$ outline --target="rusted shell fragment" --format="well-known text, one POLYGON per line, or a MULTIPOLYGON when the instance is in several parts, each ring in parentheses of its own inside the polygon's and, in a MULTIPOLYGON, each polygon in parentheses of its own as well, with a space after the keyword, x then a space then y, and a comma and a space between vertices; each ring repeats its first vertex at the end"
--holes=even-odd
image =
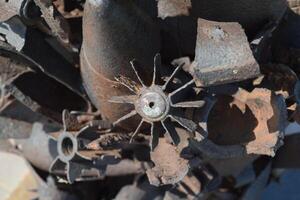
MULTIPOLYGON (((130 62, 134 59, 138 60, 141 64, 137 67, 137 71, 141 72, 143 80, 149 80, 152 76, 153 58, 160 48, 159 30, 150 18, 131 1, 103 0, 105 1, 95 0, 88 0, 85 5, 85 10, 83 20, 83 42, 81 54, 81 71, 85 87, 90 98, 97 108, 101 110, 101 115, 112 122, 117 120, 131 111, 133 107, 129 105, 118 105, 109 103, 108 100, 113 96, 131 95, 130 91, 115 80, 115 78, 120 76, 128 78, 138 83, 138 81, 133 70, 131 69, 130 62)), ((119 125, 122 127, 127 128, 132 125, 136 126, 135 121, 119 125)))
MULTIPOLYGON (((169 61, 171 61, 176 58, 188 55, 194 56, 197 31, 197 19, 201 18, 214 21, 223 22, 238 22, 244 28, 249 40, 252 40, 266 23, 278 23, 281 19, 282 13, 284 13, 287 7, 286 0, 238 0, 240 1, 232 0, 193 0, 189 16, 169 17, 162 21, 161 25, 162 27, 162 42, 163 40, 162 56, 169 61)), ((156 9, 152 7, 156 0, 148 0, 145 8, 151 16, 156 17, 156 9)), ((144 2, 146 1, 138 0, 144 2)))
POLYGON ((158 17, 164 19, 167 17, 173 17, 185 15, 189 15, 189 9, 192 7, 191 0, 158 0, 158 17))
POLYGON ((189 169, 188 160, 185 159, 180 157, 180 152, 171 144, 167 142, 165 138, 160 138, 157 146, 153 152, 151 152, 151 160, 154 162, 155 166, 151 169, 147 170, 147 174, 149 179, 150 184, 157 186, 168 184, 174 184, 182 180, 188 172, 189 169))
POLYGON ((271 91, 266 89, 256 88, 250 93, 240 88, 232 98, 227 98, 224 96, 220 97, 210 114, 208 124, 209 138, 215 143, 219 145, 230 145, 241 144, 245 146, 247 154, 253 154, 274 156, 276 151, 282 144, 282 140, 284 136, 284 130, 286 126, 287 119, 286 106, 283 97, 280 95, 276 95, 271 91))
POLYGON ((238 23, 227 23, 210 21, 202 19, 198 19, 198 33, 195 54, 195 60, 191 67, 190 72, 193 76, 198 86, 208 86, 240 81, 255 77, 260 74, 259 67, 253 56, 247 40, 246 34, 242 28, 238 23))

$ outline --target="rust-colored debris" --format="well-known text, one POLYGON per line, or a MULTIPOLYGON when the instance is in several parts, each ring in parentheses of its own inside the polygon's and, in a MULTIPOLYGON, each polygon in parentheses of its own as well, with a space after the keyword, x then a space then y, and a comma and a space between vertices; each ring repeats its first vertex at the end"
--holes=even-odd
POLYGON ((209 117, 208 124, 209 138, 217 144, 222 145, 226 145, 241 144, 245 145, 248 154, 253 154, 275 156, 275 152, 282 144, 282 140, 284 136, 286 113, 286 107, 282 96, 276 95, 269 90, 257 88, 250 93, 240 88, 232 97, 223 97, 218 100, 209 117))
POLYGON ((189 9, 192 7, 191 0, 158 0, 158 17, 164 19, 168 17, 173 17, 180 16, 189 15, 189 9))
POLYGON ((157 146, 153 152, 151 152, 151 160, 153 161, 154 165, 155 166, 151 169, 147 170, 147 173, 150 183, 157 186, 162 185, 170 184, 174 184, 178 182, 183 179, 186 174, 187 174, 189 169, 188 160, 186 160, 180 157, 180 153, 173 145, 169 143, 164 139, 162 138, 161 140, 160 138, 157 146))

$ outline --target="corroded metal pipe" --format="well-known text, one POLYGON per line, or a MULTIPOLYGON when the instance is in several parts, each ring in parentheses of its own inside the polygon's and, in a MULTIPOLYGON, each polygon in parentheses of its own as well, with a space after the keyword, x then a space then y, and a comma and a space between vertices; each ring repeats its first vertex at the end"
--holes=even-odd
MULTIPOLYGON (((103 117, 111 121, 115 121, 132 110, 132 107, 127 105, 118 105, 109 103, 108 100, 113 96, 119 96, 132 94, 129 91, 114 80, 116 77, 121 76, 128 78, 137 82, 134 72, 130 66, 130 61, 134 59, 138 60, 141 64, 136 69, 141 73, 144 80, 151 79, 152 75, 153 61, 155 54, 159 52, 160 48, 159 30, 153 22, 151 18, 145 14, 130 0, 89 0, 86 2, 83 20, 83 42, 81 54, 81 71, 85 87, 89 96, 96 107, 101 110, 103 117)), ((131 123, 121 124, 121 127, 127 128, 131 123)))

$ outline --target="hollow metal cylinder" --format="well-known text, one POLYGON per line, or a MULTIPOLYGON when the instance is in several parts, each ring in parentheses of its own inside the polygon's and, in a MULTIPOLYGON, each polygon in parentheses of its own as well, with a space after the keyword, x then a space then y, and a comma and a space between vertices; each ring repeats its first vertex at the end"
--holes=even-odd
MULTIPOLYGON (((85 88, 90 98, 96 107, 101 110, 103 117, 111 121, 115 121, 132 110, 131 105, 118 105, 107 102, 113 96, 128 95, 132 94, 119 83, 115 81, 115 77, 122 76, 129 78, 132 80, 137 81, 133 71, 130 66, 130 61, 134 59, 138 60, 141 64, 137 69, 141 74, 142 78, 146 81, 152 77, 153 61, 154 55, 160 51, 160 36, 159 30, 154 23, 151 18, 144 13, 130 0, 88 0, 85 5, 83 21, 83 41, 81 53, 81 72, 85 88)), ((130 123, 120 124, 124 128, 130 127, 130 123)))

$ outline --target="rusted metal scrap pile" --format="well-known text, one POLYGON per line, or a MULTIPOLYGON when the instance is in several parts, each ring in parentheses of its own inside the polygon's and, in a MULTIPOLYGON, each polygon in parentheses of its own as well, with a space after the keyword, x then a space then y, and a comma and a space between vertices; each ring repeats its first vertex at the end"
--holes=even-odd
POLYGON ((288 123, 300 123, 300 19, 296 12, 300 5, 299 1, 268 0, 72 0, 0 0, 0 139, 10 141, 12 151, 25 157, 46 182, 37 190, 37 199, 95 199, 257 199, 268 184, 276 179, 281 169, 300 167, 298 156, 300 135, 284 135, 288 123))

